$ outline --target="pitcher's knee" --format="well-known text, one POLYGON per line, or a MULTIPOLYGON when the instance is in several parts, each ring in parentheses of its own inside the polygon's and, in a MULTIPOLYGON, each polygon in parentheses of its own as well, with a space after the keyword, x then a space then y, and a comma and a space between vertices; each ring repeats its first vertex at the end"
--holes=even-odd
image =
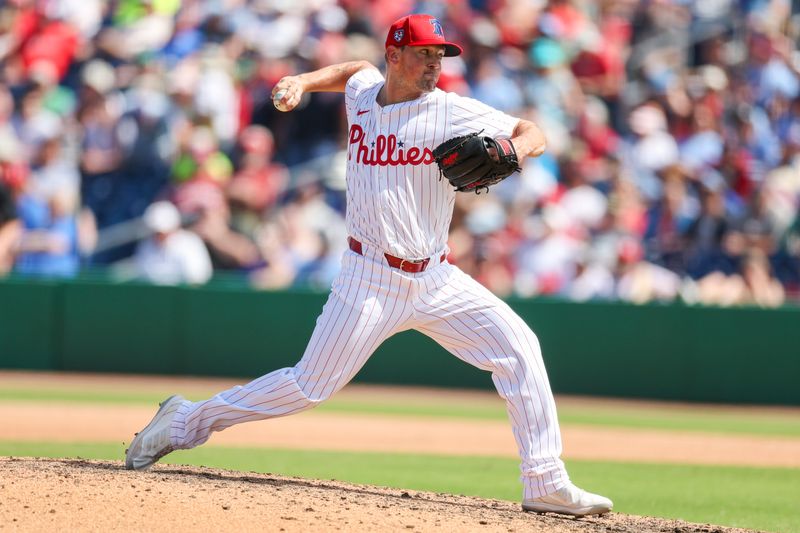
POLYGON ((332 382, 328 380, 307 372, 303 372, 295 366, 294 370, 295 374, 295 381, 299 390, 308 404, 307 409, 315 407, 330 398, 336 389, 334 387, 332 382))
POLYGON ((537 367, 537 354, 534 350, 523 347, 518 347, 503 354, 492 358, 493 365, 492 372, 504 376, 521 376, 527 374, 532 369, 537 367))

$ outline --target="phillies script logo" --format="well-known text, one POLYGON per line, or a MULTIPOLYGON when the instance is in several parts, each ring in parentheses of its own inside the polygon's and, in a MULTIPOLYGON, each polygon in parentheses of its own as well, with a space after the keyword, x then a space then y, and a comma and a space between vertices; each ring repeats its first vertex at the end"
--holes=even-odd
MULTIPOLYGON (((378 135, 375 142, 371 143, 371 147, 366 146, 363 128, 355 124, 350 127, 349 138, 349 145, 356 145, 356 159, 357 163, 373 166, 387 166, 432 164, 434 160, 433 154, 429 148, 410 147, 406 150, 402 147, 403 143, 398 143, 396 134, 385 135, 378 135)), ((348 159, 352 159, 352 152, 348 151, 348 159)))

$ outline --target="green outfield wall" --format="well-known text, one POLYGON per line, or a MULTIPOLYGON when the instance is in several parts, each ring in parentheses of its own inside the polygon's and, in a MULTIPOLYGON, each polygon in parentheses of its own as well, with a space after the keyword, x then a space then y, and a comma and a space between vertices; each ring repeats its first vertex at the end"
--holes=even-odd
MULTIPOLYGON (((92 282, 26 282, 0 281, 0 368, 255 377, 276 368, 290 366, 300 358, 327 295, 307 292, 263 292, 227 287, 184 288, 92 282)), ((565 393, 701 401, 800 405, 800 307, 765 310, 748 308, 724 309, 678 305, 633 305, 618 303, 574 303, 565 301, 508 299, 509 303, 539 335, 554 392, 565 393)), ((393 337, 381 346, 355 379, 363 382, 492 388, 490 376, 455 359, 432 341, 413 331, 393 337)))

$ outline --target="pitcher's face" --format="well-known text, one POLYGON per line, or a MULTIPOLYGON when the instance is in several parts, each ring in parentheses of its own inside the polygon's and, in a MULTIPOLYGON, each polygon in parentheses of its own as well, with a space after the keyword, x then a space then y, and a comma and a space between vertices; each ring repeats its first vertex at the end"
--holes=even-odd
POLYGON ((426 45, 424 46, 406 46, 401 50, 398 66, 403 80, 410 85, 423 92, 430 92, 434 90, 438 81, 441 71, 441 63, 445 52, 444 45, 426 45))

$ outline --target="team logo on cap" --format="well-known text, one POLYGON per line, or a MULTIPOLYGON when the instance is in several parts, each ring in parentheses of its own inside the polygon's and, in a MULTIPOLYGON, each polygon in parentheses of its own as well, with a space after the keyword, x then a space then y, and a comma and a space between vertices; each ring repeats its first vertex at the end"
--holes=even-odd
POLYGON ((393 36, 395 41, 398 42, 402 41, 402 40, 404 36, 404 29, 399 29, 395 31, 393 36))
POLYGON ((443 32, 442 26, 439 20, 437 19, 430 19, 430 21, 429 21, 433 27, 433 33, 442 37, 444 37, 443 32))

